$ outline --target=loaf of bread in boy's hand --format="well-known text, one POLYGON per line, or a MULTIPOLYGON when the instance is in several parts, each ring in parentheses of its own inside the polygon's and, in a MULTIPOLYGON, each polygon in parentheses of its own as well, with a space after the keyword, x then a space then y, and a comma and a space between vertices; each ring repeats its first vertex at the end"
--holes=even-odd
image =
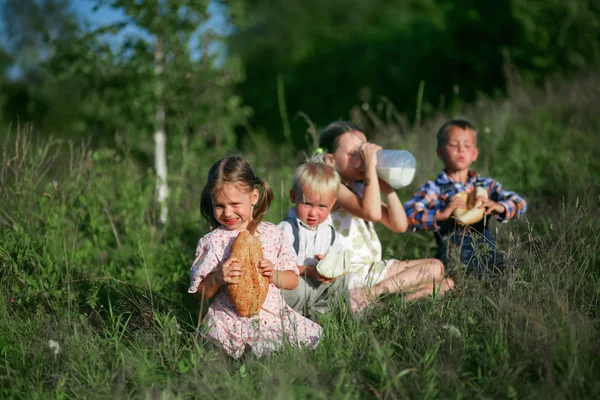
POLYGON ((467 209, 456 209, 453 214, 454 218, 460 223, 466 225, 471 225, 477 223, 484 217, 485 210, 482 206, 482 201, 477 199, 478 196, 488 198, 488 194, 486 189, 481 187, 477 187, 476 191, 471 191, 467 193, 466 190, 455 195, 456 196, 463 199, 467 205, 467 209))
POLYGON ((261 243, 258 237, 253 235, 247 231, 243 231, 239 233, 232 246, 230 258, 238 258, 242 274, 238 283, 228 285, 227 290, 232 303, 237 311, 238 315, 244 317, 253 315, 259 312, 266 298, 269 288, 269 282, 268 278, 260 274, 257 265, 263 258, 261 243))

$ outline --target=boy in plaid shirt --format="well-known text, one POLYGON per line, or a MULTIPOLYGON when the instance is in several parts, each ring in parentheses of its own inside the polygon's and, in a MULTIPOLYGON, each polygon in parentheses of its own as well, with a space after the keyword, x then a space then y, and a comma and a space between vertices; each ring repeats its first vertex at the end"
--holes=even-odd
POLYGON ((500 183, 489 177, 482 177, 470 169, 471 164, 477 159, 479 152, 477 145, 477 129, 465 120, 452 120, 442 126, 437 135, 437 154, 446 167, 434 181, 429 181, 404 205, 409 223, 412 227, 433 231, 438 246, 437 257, 446 264, 453 255, 467 268, 467 272, 481 276, 486 271, 503 269, 503 257, 497 249, 487 221, 493 214, 500 223, 522 215, 527 209, 526 200, 514 192, 503 189, 500 183), (481 201, 485 212, 484 218, 479 222, 469 226, 459 224, 451 215, 457 209, 467 209, 466 201, 455 194, 465 191, 474 191, 478 186, 487 190, 488 198, 477 197, 477 201, 481 201))

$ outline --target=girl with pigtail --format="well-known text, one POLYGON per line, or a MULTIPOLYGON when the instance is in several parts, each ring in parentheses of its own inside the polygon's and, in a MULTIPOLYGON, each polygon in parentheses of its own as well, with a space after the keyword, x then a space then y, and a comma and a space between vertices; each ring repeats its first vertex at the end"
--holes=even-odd
POLYGON ((242 156, 230 156, 217 161, 209 171, 207 183, 202 192, 200 208, 202 215, 208 220, 211 231, 199 240, 194 261, 191 267, 189 293, 193 293, 198 301, 212 301, 202 327, 203 335, 235 359, 249 351, 259 356, 278 349, 287 341, 294 346, 315 349, 320 339, 323 329, 317 324, 304 317, 287 306, 279 289, 294 289, 298 284, 298 272, 293 248, 284 237, 283 230, 262 220, 274 197, 270 186, 255 175, 249 163, 242 156), (243 230, 259 237, 262 247, 263 259, 257 265, 260 274, 269 279, 269 289, 265 300, 258 314, 246 317, 239 316, 226 291, 226 285, 239 283, 242 273, 239 260, 230 256, 232 245, 238 235, 243 230))

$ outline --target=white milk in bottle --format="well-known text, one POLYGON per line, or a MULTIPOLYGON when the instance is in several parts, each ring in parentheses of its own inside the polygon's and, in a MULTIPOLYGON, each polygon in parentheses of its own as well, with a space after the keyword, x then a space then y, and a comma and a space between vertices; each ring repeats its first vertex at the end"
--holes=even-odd
POLYGON ((416 170, 416 161, 412 153, 406 150, 392 150, 382 149, 377 154, 377 173, 379 177, 390 185, 393 189, 399 189, 408 186, 414 178, 416 170))

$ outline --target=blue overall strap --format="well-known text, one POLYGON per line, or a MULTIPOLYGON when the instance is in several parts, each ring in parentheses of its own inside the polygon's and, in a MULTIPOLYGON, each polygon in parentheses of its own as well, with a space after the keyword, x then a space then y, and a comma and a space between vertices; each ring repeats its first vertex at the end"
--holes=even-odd
POLYGON ((297 255, 299 251, 299 227, 296 219, 289 216, 287 216, 283 221, 287 222, 291 225, 292 229, 293 237, 294 238, 293 243, 294 250, 296 254, 297 255))
MULTIPOLYGON (((293 243, 294 250, 298 255, 299 249, 299 228, 297 219, 289 216, 282 220, 288 222, 292 226, 293 238, 294 238, 293 243)), ((333 226, 329 225, 332 232, 330 244, 331 246, 335 242, 336 232, 333 226)))

